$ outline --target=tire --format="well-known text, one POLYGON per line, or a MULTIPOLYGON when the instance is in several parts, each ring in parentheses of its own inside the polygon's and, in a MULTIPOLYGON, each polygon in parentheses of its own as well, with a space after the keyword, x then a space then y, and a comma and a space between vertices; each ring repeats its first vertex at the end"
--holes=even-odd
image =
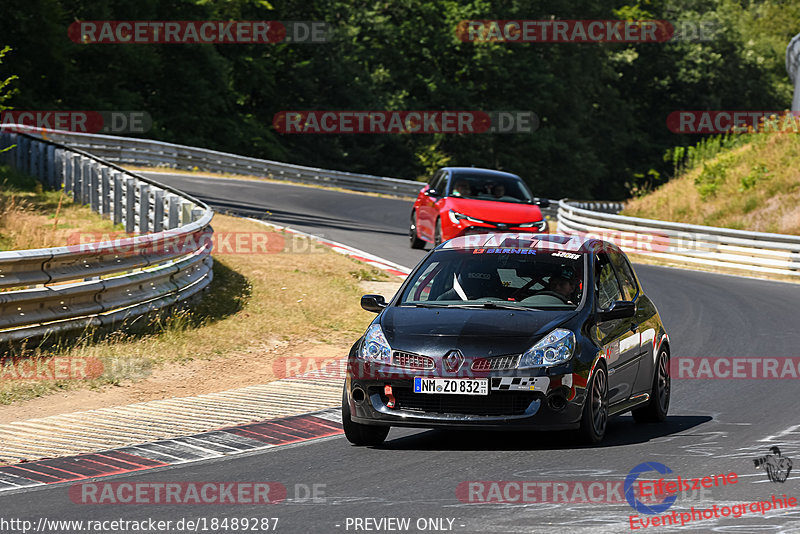
POLYGON ((604 365, 598 364, 588 385, 579 432, 582 440, 587 444, 594 445, 602 441, 606 432, 608 420, 608 377, 604 365))
POLYGON ((410 241, 410 247, 413 249, 423 249, 425 245, 425 241, 419 238, 417 233, 416 216, 415 211, 412 211, 410 219, 409 235, 410 241))
POLYGON ((669 374, 670 357, 666 349, 662 349, 656 362, 651 393, 650 400, 645 406, 632 410, 633 419, 638 423, 664 422, 666 419, 670 401, 671 385, 671 380, 669 374))
POLYGON ((434 239, 434 248, 442 243, 442 239, 441 220, 437 219, 435 228, 434 239))
POLYGON ((356 423, 351 420, 351 414, 346 392, 343 392, 342 407, 342 420, 345 436, 349 442, 355 446, 377 446, 383 443, 388 434, 390 426, 375 426, 356 423))

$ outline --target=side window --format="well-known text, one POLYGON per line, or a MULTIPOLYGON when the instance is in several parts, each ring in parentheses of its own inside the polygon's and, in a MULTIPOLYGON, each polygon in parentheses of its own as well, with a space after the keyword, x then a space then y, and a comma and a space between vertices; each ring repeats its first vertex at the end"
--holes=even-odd
POLYGON ((600 254, 597 261, 598 267, 596 276, 597 278, 598 305, 601 309, 608 308, 614 301, 622 299, 620 289, 613 267, 608 258, 605 254, 600 254))
POLYGON ((630 301, 634 299, 638 292, 638 286, 631 267, 628 261, 622 253, 617 253, 611 252, 610 258, 616 270, 622 288, 624 299, 630 301))
POLYGON ((446 175, 445 171, 439 170, 434 176, 430 183, 431 189, 435 189, 441 196, 444 192, 444 188, 446 184, 446 180, 444 179, 446 175))
POLYGON ((432 289, 437 282, 441 283, 440 277, 442 276, 442 267, 439 262, 432 262, 418 278, 413 287, 409 288, 406 293, 405 299, 411 301, 423 301, 434 300, 437 296, 432 289))

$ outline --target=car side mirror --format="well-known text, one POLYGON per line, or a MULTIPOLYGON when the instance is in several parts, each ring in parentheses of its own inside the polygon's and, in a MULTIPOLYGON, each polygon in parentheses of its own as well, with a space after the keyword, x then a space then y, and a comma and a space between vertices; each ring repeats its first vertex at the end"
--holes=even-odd
POLYGON ((387 305, 383 296, 381 295, 377 295, 369 294, 361 297, 361 306, 364 310, 376 313, 380 313, 387 305))
POLYGON ((425 191, 425 193, 426 195, 432 197, 438 197, 440 196, 439 192, 435 189, 429 189, 425 191))
POLYGON ((543 208, 547 208, 551 205, 549 199, 538 199, 538 197, 534 203, 543 208))
POLYGON ((636 312, 636 306, 634 302, 628 301, 615 301, 609 307, 598 312, 598 321, 605 321, 633 317, 636 312))

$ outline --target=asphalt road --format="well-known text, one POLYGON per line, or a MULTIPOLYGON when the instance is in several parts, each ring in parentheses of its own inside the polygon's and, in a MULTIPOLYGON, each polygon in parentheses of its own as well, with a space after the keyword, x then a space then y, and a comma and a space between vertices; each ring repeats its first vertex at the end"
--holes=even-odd
MULTIPOLYGON (((756 470, 753 461, 777 444, 785 457, 800 460, 800 419, 798 412, 799 380, 674 380, 669 421, 659 425, 635 425, 629 415, 611 419, 605 443, 593 449, 575 445, 570 434, 455 432, 392 429, 383 448, 353 448, 341 436, 249 455, 121 476, 126 481, 276 481, 288 487, 289 499, 282 504, 206 506, 190 505, 78 505, 69 500, 68 485, 42 487, 0 497, 0 518, 110 520, 151 518, 176 521, 182 518, 278 517, 277 532, 321 532, 430 531, 428 519, 445 518, 439 531, 466 532, 631 532, 630 515, 639 515, 626 503, 594 503, 477 504, 461 502, 456 490, 464 481, 621 481, 635 465, 652 460, 670 466, 674 475, 689 478, 736 472, 739 480, 731 486, 683 492, 668 512, 769 500, 773 496, 800 497, 800 476, 795 470, 784 483, 770 482, 762 470, 756 470), (356 518, 410 518, 410 530, 377 529, 372 522, 357 527, 356 518), (318 503, 304 498, 304 490, 295 494, 295 485, 318 485, 318 503)), ((673 357, 738 356, 755 358, 798 356, 800 286, 641 265, 636 268, 646 291, 655 300, 671 337, 673 357)), ((280 184, 202 178, 161 174, 156 178, 203 199, 217 209, 262 218, 268 209, 272 221, 354 246, 412 268, 424 252, 409 250, 406 233, 410 202, 280 184)), ((714 519, 645 531, 800 532, 800 508, 763 515, 752 511, 739 518, 714 519)))

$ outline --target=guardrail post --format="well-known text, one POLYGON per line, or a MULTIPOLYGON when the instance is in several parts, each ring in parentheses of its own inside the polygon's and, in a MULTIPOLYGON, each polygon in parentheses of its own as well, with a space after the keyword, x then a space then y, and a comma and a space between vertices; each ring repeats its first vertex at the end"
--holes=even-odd
POLYGON ((180 204, 181 210, 181 225, 186 225, 192 222, 191 216, 191 212, 193 204, 187 201, 182 200, 180 204))
MULTIPOLYGON (((0 151, 10 146, 10 135, 7 131, 0 130, 0 151)), ((4 165, 8 165, 9 150, 5 150, 0 153, 0 160, 4 165)))
POLYGON ((69 152, 65 152, 63 157, 64 171, 64 191, 68 194, 72 192, 74 188, 74 170, 73 159, 69 152))
POLYGON ((164 190, 154 190, 154 197, 153 225, 153 232, 160 232, 163 230, 164 210, 164 190))
POLYGON ((150 201, 150 186, 144 183, 140 183, 138 192, 139 216, 138 224, 136 229, 139 234, 144 234, 149 232, 150 225, 149 223, 150 201))
POLYGON ((114 225, 120 224, 122 220, 123 208, 123 182, 122 175, 119 171, 115 171, 112 173, 113 183, 113 189, 112 216, 112 220, 114 225))
POLYGON ((91 192, 91 180, 93 160, 86 158, 82 158, 83 176, 81 194, 81 204, 85 205, 90 204, 91 192))
POLYGON ((96 162, 92 161, 89 168, 90 172, 89 189, 89 199, 92 212, 101 213, 100 196, 100 187, 101 183, 100 176, 100 172, 96 162))
POLYGON ((29 174, 35 178, 39 179, 40 156, 41 158, 40 147, 40 143, 36 142, 31 142, 30 167, 29 174))
POLYGON ((36 143, 37 147, 37 172, 36 176, 40 182, 46 183, 47 173, 47 149, 48 145, 42 142, 36 143))
POLYGON ((24 157, 26 149, 26 139, 22 136, 18 136, 17 145, 16 160, 14 165, 17 170, 24 173, 24 157))
POLYGON ((100 171, 101 179, 100 177, 101 191, 101 213, 104 218, 109 218, 110 203, 111 197, 111 188, 110 169, 104 165, 103 165, 100 171))
POLYGON ((46 152, 47 152, 45 160, 46 162, 46 182, 49 187, 56 188, 56 177, 57 173, 56 169, 57 165, 56 152, 56 147, 53 145, 47 145, 46 152))
POLYGON ((35 142, 32 140, 26 138, 27 143, 26 144, 27 148, 24 161, 25 167, 24 172, 29 175, 33 175, 33 167, 34 163, 33 161, 34 157, 35 142))
POLYGON ((180 199, 177 195, 171 194, 168 197, 168 229, 173 229, 178 227, 180 223, 179 219, 180 211, 180 199))
POLYGON ((82 203, 81 194, 83 190, 83 180, 84 178, 83 173, 82 156, 78 155, 72 156, 73 182, 72 186, 73 200, 78 203, 82 203))
POLYGON ((135 221, 135 212, 136 190, 136 180, 131 177, 125 179, 126 190, 125 199, 126 203, 125 216, 125 229, 126 233, 132 233, 136 230, 135 221))

